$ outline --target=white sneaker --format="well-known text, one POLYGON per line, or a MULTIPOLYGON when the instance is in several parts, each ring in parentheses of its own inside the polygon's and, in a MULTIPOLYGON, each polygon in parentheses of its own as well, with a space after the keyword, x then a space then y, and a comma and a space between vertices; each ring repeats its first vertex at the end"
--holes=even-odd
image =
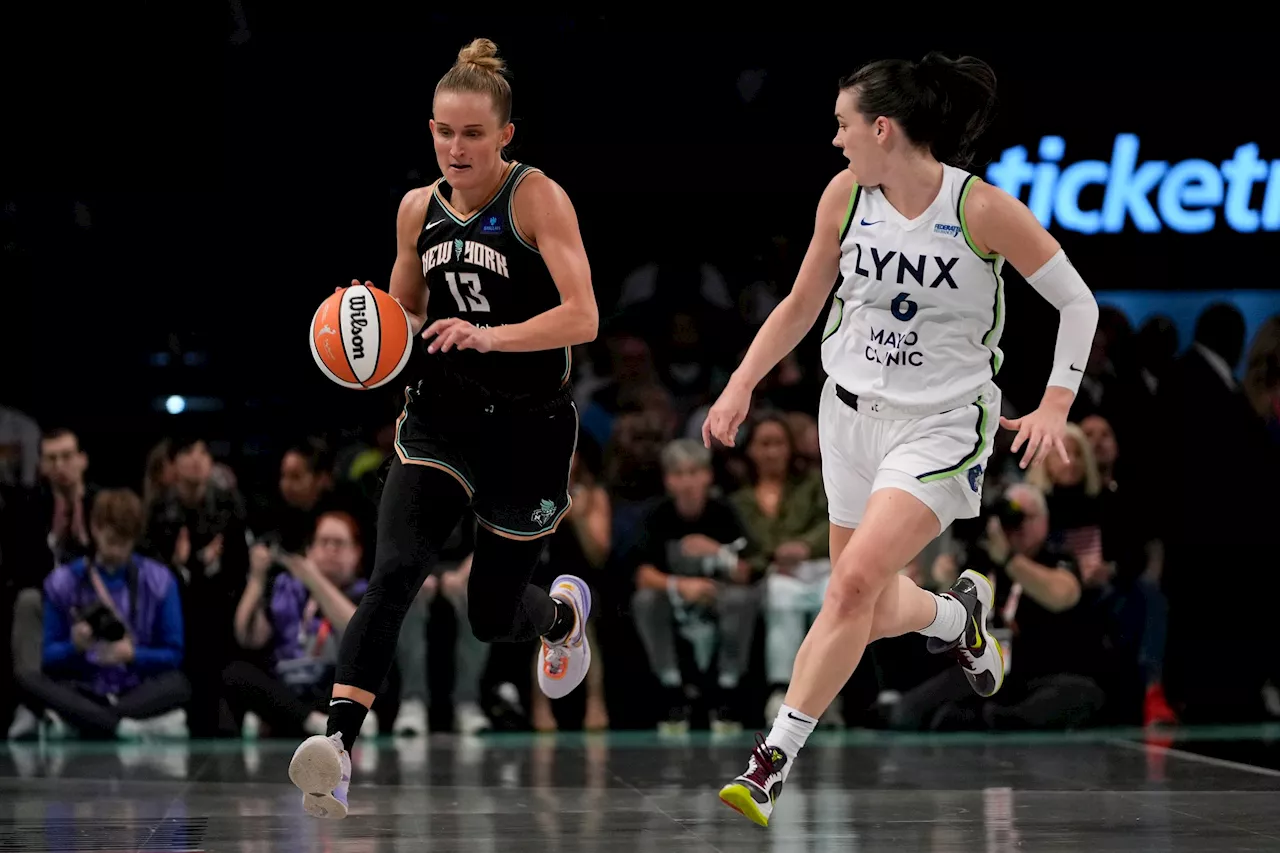
POLYGON ((12 723, 8 730, 8 740, 20 740, 38 735, 41 720, 28 708, 24 705, 20 705, 16 710, 12 723))
MULTIPOLYGON (((310 735, 325 735, 327 730, 327 716, 323 713, 319 711, 313 711, 308 716, 304 722, 303 726, 304 732, 310 735)), ((246 727, 247 729, 249 715, 246 713, 246 727)))
POLYGON ((460 703, 455 709, 455 728, 457 732, 466 735, 475 735, 492 728, 492 723, 477 704, 472 702, 460 703))
POLYGON ((402 702, 393 725, 393 734, 397 736, 412 737, 423 736, 429 734, 428 712, 425 703, 419 699, 410 699, 402 702))
POLYGON ((123 740, 141 740, 174 739, 185 738, 189 736, 186 713, 184 709, 179 708, 156 717, 143 719, 124 718, 120 720, 116 730, 116 736, 123 740))
POLYGON ((302 743, 295 752, 289 767, 289 778, 303 793, 303 808, 308 814, 320 818, 340 820, 346 817, 349 811, 347 799, 351 775, 351 760, 343 745, 340 732, 328 737, 313 736, 302 743))
POLYGON ((575 618, 573 627, 562 642, 554 643, 542 639, 542 663, 538 672, 538 682, 543 693, 553 699, 563 698, 582 683, 590 667, 591 657, 590 647, 585 629, 591 608, 591 593, 586 583, 573 575, 560 575, 553 584, 550 593, 552 597, 569 603, 574 608, 575 618))

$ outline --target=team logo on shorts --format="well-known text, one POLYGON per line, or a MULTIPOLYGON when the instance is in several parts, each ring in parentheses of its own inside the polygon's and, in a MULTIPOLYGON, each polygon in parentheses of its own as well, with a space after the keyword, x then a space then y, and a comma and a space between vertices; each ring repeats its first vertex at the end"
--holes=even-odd
POLYGON ((535 523, 541 525, 545 525, 555 516, 556 508, 554 502, 545 499, 540 502, 540 507, 532 513, 531 520, 535 523))
POLYGON ((975 493, 980 492, 983 481, 983 469, 981 465, 976 465, 968 470, 968 481, 971 488, 975 493))

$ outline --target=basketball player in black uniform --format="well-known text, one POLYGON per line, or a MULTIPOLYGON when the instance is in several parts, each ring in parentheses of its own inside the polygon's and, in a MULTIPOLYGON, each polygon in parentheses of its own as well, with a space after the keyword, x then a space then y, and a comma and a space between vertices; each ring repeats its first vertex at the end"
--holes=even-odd
POLYGON ((503 148, 512 140, 511 93, 493 42, 479 38, 466 47, 436 88, 431 128, 442 179, 406 195, 397 216, 398 251, 389 289, 409 313, 426 344, 426 378, 408 390, 379 512, 375 564, 369 586, 341 641, 327 735, 310 738, 296 750, 289 776, 304 793, 304 810, 318 817, 346 817, 351 746, 390 667, 405 613, 418 593, 443 543, 468 507, 476 516, 478 533, 468 591, 470 622, 477 637, 487 642, 519 642, 542 637, 541 689, 553 699, 566 695, 583 681, 591 661, 585 626, 591 607, 591 591, 581 579, 562 574, 548 591, 528 584, 547 540, 570 509, 569 476, 579 421, 570 395, 570 346, 595 339, 599 316, 574 208, 562 189, 536 169, 503 159, 503 148))

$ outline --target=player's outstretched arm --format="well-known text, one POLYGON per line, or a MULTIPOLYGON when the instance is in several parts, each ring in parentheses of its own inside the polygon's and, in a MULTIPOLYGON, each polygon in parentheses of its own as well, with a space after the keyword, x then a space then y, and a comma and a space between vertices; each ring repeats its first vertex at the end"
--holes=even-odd
POLYGON ((1002 255, 1038 293, 1058 309, 1060 316, 1053 365, 1042 401, 1035 411, 1018 419, 1001 418, 1001 426, 1018 431, 1010 449, 1016 453, 1025 442, 1027 450, 1020 464, 1023 469, 1041 460, 1055 448, 1066 462, 1067 458, 1063 437, 1066 420, 1076 394, 1091 350, 1098 319, 1098 308, 1095 298, 1054 237, 1048 233, 1023 203, 999 188, 978 181, 971 190, 965 206, 965 220, 978 251, 1002 255))
POLYGON ((396 224, 397 240, 397 253, 390 279, 389 293, 400 302, 410 316, 415 334, 423 327, 427 314, 427 285, 417 251, 417 238, 423 227, 426 209, 432 190, 430 186, 409 191, 403 198, 398 211, 396 224))
POLYGON ((834 177, 827 186, 818 204, 813 235, 791 291, 773 310, 755 337, 742 362, 734 372, 722 394, 710 411, 703 427, 704 442, 709 448, 711 436, 732 447, 735 435, 746 416, 752 390, 779 361, 796 347, 816 322, 839 272, 840 252, 839 234, 843 217, 847 209, 854 182, 854 176, 846 170, 834 177))

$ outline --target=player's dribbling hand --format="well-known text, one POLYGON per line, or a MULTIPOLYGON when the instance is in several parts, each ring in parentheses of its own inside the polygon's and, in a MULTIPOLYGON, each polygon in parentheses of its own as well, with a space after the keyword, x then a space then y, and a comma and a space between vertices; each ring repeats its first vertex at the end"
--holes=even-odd
POLYGON ((1065 426, 1073 395, 1065 389, 1050 387, 1036 410, 1020 418, 1010 419, 1001 416, 1000 425, 1005 428, 1018 431, 1009 450, 1015 455, 1025 442, 1026 450, 1019 467, 1025 469, 1043 461, 1055 448, 1064 462, 1070 464, 1064 441, 1065 426))
POLYGON ((446 352, 454 348, 461 350, 471 349, 484 353, 493 350, 493 329, 479 328, 460 318, 454 317, 435 321, 420 334, 425 341, 437 337, 428 347, 428 353, 446 352))
POLYGON ((728 448, 735 446, 737 432, 744 421, 750 404, 750 389, 740 389, 731 382, 721 394, 709 411, 702 429, 704 445, 710 449, 712 436, 728 448))

